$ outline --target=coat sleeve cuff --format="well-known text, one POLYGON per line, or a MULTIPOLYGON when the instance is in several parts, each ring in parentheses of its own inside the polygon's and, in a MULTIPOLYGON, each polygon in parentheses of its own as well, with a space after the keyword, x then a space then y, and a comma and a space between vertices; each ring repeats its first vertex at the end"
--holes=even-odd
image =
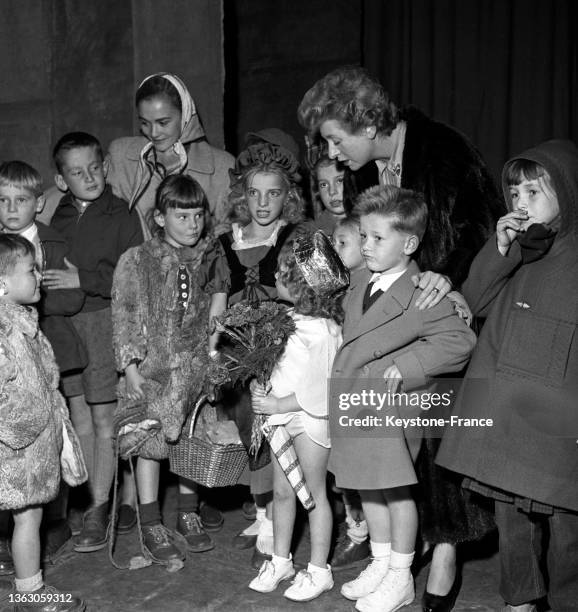
POLYGON ((402 376, 404 383, 404 390, 408 391, 412 389, 419 388, 427 383, 426 375, 422 365, 414 352, 407 352, 395 357, 393 361, 398 368, 402 376))

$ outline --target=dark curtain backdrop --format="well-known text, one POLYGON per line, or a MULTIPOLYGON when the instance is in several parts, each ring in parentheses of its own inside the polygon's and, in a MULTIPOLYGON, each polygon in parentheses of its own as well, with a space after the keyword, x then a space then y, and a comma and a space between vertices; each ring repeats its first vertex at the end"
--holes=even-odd
POLYGON ((297 120, 297 107, 303 95, 316 80, 335 67, 344 64, 360 64, 361 57, 362 1, 356 0, 224 0, 226 86, 225 91, 225 127, 227 150, 235 154, 243 147, 245 133, 269 127, 276 127, 287 131, 303 147, 303 131, 297 120))
POLYGON ((364 0, 363 61, 368 70, 377 75, 397 104, 413 103, 434 118, 452 125, 466 134, 481 151, 492 171, 498 176, 506 159, 532 145, 553 137, 568 138, 578 143, 577 54, 578 1, 568 0, 364 0))
POLYGON ((137 86, 146 75, 159 71, 175 72, 185 81, 194 97, 210 141, 217 145, 223 145, 223 91, 224 83, 222 17, 222 3, 218 0, 0 0, 0 160, 21 159, 35 166, 45 178, 47 186, 52 182, 50 152, 55 140, 68 131, 80 130, 94 133, 106 147, 113 138, 137 133, 134 108, 134 94, 137 86))

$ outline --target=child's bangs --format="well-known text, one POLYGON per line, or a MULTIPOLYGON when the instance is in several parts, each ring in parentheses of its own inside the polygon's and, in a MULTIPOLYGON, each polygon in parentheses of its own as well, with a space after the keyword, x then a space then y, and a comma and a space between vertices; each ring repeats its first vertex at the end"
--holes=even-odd
POLYGON ((202 188, 193 178, 186 175, 173 175, 164 179, 158 189, 156 207, 164 215, 168 209, 192 209, 199 208, 209 212, 209 206, 207 198, 202 188))
POLYGON ((517 185, 526 180, 530 181, 539 179, 548 176, 544 168, 539 164, 530 160, 522 159, 517 159, 508 165, 506 171, 505 179, 508 186, 517 185))
POLYGON ((0 165, 0 187, 12 187, 16 189, 22 189, 31 192, 36 199, 43 193, 42 184, 42 179, 39 173, 29 165, 18 161, 4 163, 0 165))
POLYGON ((171 198, 167 198, 165 201, 165 205, 166 209, 196 209, 198 208, 203 210, 208 211, 208 203, 206 198, 198 199, 194 198, 180 197, 175 197, 171 198))

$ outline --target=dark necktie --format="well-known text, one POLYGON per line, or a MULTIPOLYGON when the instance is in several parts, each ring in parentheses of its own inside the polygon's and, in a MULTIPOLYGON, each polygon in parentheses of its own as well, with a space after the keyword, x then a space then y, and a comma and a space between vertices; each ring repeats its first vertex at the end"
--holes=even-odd
POLYGON ((369 282, 365 292, 363 300, 362 313, 364 314, 371 306, 383 293, 382 289, 377 289, 373 294, 371 293, 374 283, 375 282, 369 282))

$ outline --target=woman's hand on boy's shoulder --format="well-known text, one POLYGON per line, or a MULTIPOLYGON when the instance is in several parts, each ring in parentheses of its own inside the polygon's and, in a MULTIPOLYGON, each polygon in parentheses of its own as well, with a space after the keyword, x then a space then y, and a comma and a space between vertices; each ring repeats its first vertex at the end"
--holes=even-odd
POLYGON ((420 295, 414 305, 420 310, 424 310, 435 306, 451 291, 452 287, 451 282, 447 276, 431 271, 425 271, 412 276, 411 279, 415 286, 422 290, 420 295))

